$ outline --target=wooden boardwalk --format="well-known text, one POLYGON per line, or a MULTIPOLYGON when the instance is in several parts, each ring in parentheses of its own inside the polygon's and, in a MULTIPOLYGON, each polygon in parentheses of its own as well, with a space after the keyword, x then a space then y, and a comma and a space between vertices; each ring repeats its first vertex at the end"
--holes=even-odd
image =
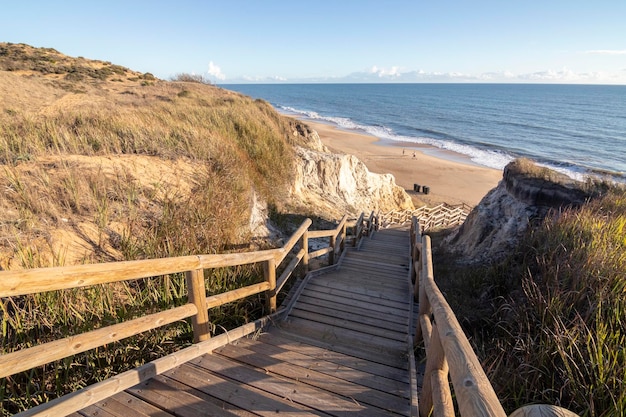
POLYGON ((361 249, 347 251, 335 270, 308 278, 293 302, 284 320, 276 323, 261 334, 241 339, 118 394, 82 410, 73 416, 249 416, 262 415, 384 416, 395 415, 408 416, 415 412, 415 380, 411 353, 412 292, 408 275, 409 263, 409 235, 407 229, 389 229, 376 232, 371 239, 362 239, 361 249))

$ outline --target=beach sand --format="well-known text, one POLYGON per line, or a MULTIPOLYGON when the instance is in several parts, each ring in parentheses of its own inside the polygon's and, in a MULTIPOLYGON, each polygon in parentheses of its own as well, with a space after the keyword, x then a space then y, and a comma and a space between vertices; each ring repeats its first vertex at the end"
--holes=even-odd
POLYGON ((451 204, 464 203, 474 207, 502 178, 502 171, 478 166, 462 155, 412 143, 381 144, 378 138, 365 134, 338 129, 330 125, 302 120, 317 131, 323 143, 334 152, 354 155, 364 162, 370 171, 376 173, 391 173, 395 178, 397 184, 403 187, 412 198, 416 208, 425 205, 432 206, 443 202, 451 204), (429 194, 413 192, 414 184, 425 185, 430 188, 429 194), (433 156, 426 153, 434 153, 442 157, 433 156))

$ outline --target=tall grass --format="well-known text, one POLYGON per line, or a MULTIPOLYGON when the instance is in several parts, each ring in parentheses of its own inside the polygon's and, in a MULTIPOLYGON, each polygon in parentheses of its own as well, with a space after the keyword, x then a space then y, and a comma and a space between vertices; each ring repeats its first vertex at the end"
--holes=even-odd
MULTIPOLYGON (((97 95, 77 98, 79 102, 45 112, 29 111, 19 108, 0 112, 0 212, 0 268, 54 267, 68 263, 85 263, 222 252, 248 240, 247 226, 252 188, 274 206, 280 206, 281 195, 291 177, 293 160, 291 124, 273 111, 269 104, 198 83, 165 83, 153 80, 151 86, 131 87, 102 101, 97 95), (142 178, 131 164, 149 162, 172 174, 161 179, 142 178), (78 258, 65 247, 59 246, 59 232, 78 237, 88 248, 78 258), (113 159, 115 163, 98 162, 90 157, 113 159)), ((0 304, 2 339, 1 354, 132 318, 186 302, 185 278, 179 274, 133 282, 3 299, 0 304)), ((180 348, 191 342, 190 323, 184 321, 0 380, 1 415, 8 415, 103 379, 180 348)), ((209 311, 215 334, 253 319, 264 313, 261 296, 256 296, 209 311)), ((206 271, 207 293, 218 293, 262 280, 262 272, 255 266, 206 271)))
POLYGON ((561 405, 585 416, 622 416, 626 407, 626 249, 626 192, 622 189, 613 189, 604 196, 577 209, 571 209, 548 217, 541 226, 530 231, 513 256, 497 265, 471 270, 450 270, 440 264, 437 277, 448 276, 448 291, 456 292, 457 311, 460 317, 467 317, 465 324, 499 394, 510 411, 528 403, 544 403, 561 405), (472 313, 462 305, 469 298, 472 306, 478 306, 480 313, 472 313))

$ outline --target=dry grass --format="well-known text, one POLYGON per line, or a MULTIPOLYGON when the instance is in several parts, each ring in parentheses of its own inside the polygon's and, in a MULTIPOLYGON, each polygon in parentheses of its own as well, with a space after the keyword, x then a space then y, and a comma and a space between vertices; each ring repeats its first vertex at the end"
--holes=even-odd
MULTIPOLYGON (((99 237, 88 236, 96 248, 85 261, 109 260, 122 254, 123 259, 221 250, 225 245, 238 244, 247 237, 240 234, 247 219, 248 202, 253 188, 271 203, 278 205, 292 171, 293 153, 290 141, 292 126, 263 101, 256 101, 212 86, 195 83, 153 81, 148 85, 135 73, 129 72, 124 82, 104 82, 98 76, 83 82, 74 82, 70 92, 58 79, 63 68, 77 68, 66 58, 60 59, 54 51, 34 52, 26 47, 26 59, 13 64, 15 71, 3 74, 0 85, 8 99, 0 114, 0 180, 5 198, 1 203, 7 216, 0 220, 2 235, 0 264, 5 268, 18 266, 15 260, 31 258, 23 267, 52 265, 65 256, 49 253, 54 244, 55 231, 93 221, 101 232, 99 237), (165 237, 176 225, 196 225, 203 221, 202 235, 185 243, 180 241, 197 233, 175 233, 176 242, 165 237), (154 169, 166 172, 176 168, 177 181, 163 181, 145 168, 146 157, 154 169), (41 69, 40 63, 57 62, 46 76, 16 73, 31 67, 41 69), (48 253, 44 255, 20 256, 21 247, 33 252, 33 246, 48 253), (19 94, 25 84, 40 92, 29 97, 19 94), (121 248, 119 235, 133 236, 121 248), (197 209, 200 203, 205 213, 201 219, 197 209), (169 240, 169 248, 162 248, 162 240, 169 240), (91 162, 86 159, 77 160, 78 155, 91 158, 91 162)), ((111 67, 107 63, 96 62, 85 66, 91 68, 111 67)))
MULTIPOLYGON (((0 44, 0 93, 3 97, 0 123, 0 269, 27 268, 217 252, 222 252, 250 240, 247 228, 252 191, 257 192, 274 207, 280 207, 282 194, 291 176, 293 160, 294 122, 281 117, 265 102, 196 82, 167 82, 105 62, 66 57, 54 50, 32 48, 26 45, 0 44)), ((187 301, 184 277, 176 275, 147 280, 143 284, 129 283, 5 299, 1 301, 2 353, 125 320, 187 301)), ((8 415, 97 381, 182 347, 191 341, 189 322, 183 322, 1 380, 2 415, 8 415)), ((262 314, 262 300, 256 296, 210 312, 216 331, 243 323, 262 314)), ((208 293, 221 292, 262 279, 257 268, 236 268, 211 272, 206 281, 208 293)))
POLYGON ((614 188, 599 198, 578 209, 571 209, 547 218, 541 226, 532 230, 510 258, 499 264, 471 270, 450 269, 444 262, 444 257, 439 257, 436 276, 442 278, 459 316, 466 318, 465 325, 496 389, 509 411, 530 403, 544 403, 561 405, 585 416, 622 416, 626 405, 626 296, 626 193, 624 189, 614 188))

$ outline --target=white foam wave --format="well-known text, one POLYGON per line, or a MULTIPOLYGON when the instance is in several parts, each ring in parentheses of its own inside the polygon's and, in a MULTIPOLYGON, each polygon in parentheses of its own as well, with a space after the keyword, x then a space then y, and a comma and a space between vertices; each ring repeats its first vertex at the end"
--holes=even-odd
MULTIPOLYGON (((299 110, 291 107, 281 107, 281 110, 293 115, 302 116, 309 119, 333 124, 342 129, 361 131, 381 139, 406 143, 414 143, 420 145, 427 145, 436 148, 452 152, 465 156, 478 165, 500 170, 504 168, 507 164, 515 159, 513 155, 502 151, 482 149, 477 147, 452 141, 419 136, 412 136, 398 135, 390 128, 383 126, 379 126, 361 125, 348 118, 323 116, 316 112, 312 111, 299 110)), ((541 164, 549 168, 562 173, 578 181, 584 181, 588 174, 580 170, 547 164, 541 164)))

